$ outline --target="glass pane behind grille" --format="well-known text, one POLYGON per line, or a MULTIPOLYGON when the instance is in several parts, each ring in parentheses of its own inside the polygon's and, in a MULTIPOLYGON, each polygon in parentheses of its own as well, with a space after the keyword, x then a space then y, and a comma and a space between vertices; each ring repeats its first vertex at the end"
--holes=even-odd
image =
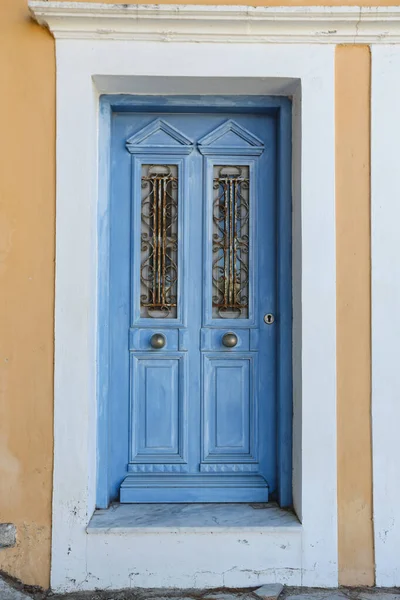
POLYGON ((215 165, 213 176, 213 229, 212 252, 212 310, 213 318, 248 318, 249 312, 249 166, 227 166, 215 165))
POLYGON ((178 169, 177 165, 142 165, 142 173, 141 186, 142 190, 141 209, 141 258, 140 279, 141 283, 140 314, 142 318, 177 318, 178 272, 178 169))

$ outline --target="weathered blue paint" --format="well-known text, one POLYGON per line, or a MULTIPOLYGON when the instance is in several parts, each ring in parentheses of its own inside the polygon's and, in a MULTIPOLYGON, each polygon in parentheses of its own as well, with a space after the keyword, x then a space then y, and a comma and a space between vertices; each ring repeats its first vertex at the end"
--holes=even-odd
MULTIPOLYGON (((187 464, 187 443, 185 415, 187 411, 187 398, 185 392, 188 374, 185 368, 186 356, 165 350, 165 352, 137 353, 131 355, 130 433, 129 440, 130 445, 128 470, 132 472, 146 472, 146 466, 166 463, 170 465, 187 464)), ((148 470, 152 472, 153 466, 148 470)))
POLYGON ((258 445, 258 413, 257 406, 258 394, 256 390, 258 374, 256 353, 230 353, 221 351, 217 353, 205 352, 203 356, 203 382, 202 393, 203 419, 202 451, 200 467, 200 471, 217 470, 236 470, 246 472, 260 472, 258 445))
POLYGON ((285 99, 206 98, 210 105, 204 106, 205 98, 144 98, 109 97, 101 99, 102 147, 100 184, 99 307, 99 409, 98 506, 104 507, 117 498, 121 482, 121 502, 266 501, 269 489, 286 505, 291 504, 291 422, 292 410, 291 361, 291 282, 290 103, 285 99), (211 318, 210 271, 210 191, 213 164, 243 164, 250 167, 253 219, 251 226, 252 254, 251 306, 248 319, 217 322, 211 318), (180 222, 179 311, 177 320, 140 318, 138 286, 140 206, 137 183, 140 179, 141 165, 162 162, 179 166, 180 222), (228 350, 221 344, 222 334, 233 330, 240 338, 237 347, 228 350), (162 332, 168 340, 164 349, 154 351, 148 342, 154 332, 162 332), (278 318, 273 326, 264 325, 264 313, 273 312, 278 318), (225 146, 220 134, 212 136, 219 127, 226 128, 225 146), (153 145, 150 138, 155 131, 162 134, 153 145))
POLYGON ((98 410, 97 427, 97 446, 96 463, 97 477, 96 504, 100 507, 108 507, 112 487, 109 477, 109 471, 112 466, 109 455, 109 434, 111 423, 108 415, 109 401, 109 377, 110 373, 109 364, 110 331, 109 304, 109 274, 110 246, 109 242, 110 220, 110 162, 111 140, 111 118, 112 110, 109 102, 100 102, 99 167, 99 189, 97 221, 98 225, 98 254, 99 274, 97 283, 98 297, 98 316, 96 329, 98 333, 97 360, 97 406, 98 410))
POLYGON ((278 413, 277 424, 277 498, 281 507, 290 507, 292 503, 292 446, 293 412, 292 343, 292 185, 291 171, 292 167, 292 115, 291 106, 287 103, 282 103, 277 116, 278 131, 277 140, 277 296, 278 315, 277 342, 277 409, 278 413))

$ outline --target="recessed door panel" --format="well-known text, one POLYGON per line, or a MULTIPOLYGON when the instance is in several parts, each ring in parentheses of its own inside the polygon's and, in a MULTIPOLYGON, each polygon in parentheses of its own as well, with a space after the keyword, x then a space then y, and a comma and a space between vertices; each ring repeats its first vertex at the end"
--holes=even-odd
POLYGON ((185 375, 183 367, 184 358, 180 356, 171 357, 166 355, 157 358, 150 354, 134 354, 131 358, 131 453, 130 462, 184 462, 184 448, 185 430, 187 423, 184 406, 184 397, 185 375))
POLYGON ((256 402, 254 383, 254 356, 243 357, 231 353, 227 358, 217 354, 204 356, 203 381, 203 396, 204 402, 203 415, 204 455, 203 462, 239 463, 249 461, 256 462, 255 450, 257 434, 255 406, 256 402))

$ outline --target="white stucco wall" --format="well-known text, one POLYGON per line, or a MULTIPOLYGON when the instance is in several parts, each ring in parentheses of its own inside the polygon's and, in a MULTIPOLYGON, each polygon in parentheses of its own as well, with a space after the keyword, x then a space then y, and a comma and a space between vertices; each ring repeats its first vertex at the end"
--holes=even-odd
POLYGON ((400 47, 396 45, 372 46, 371 141, 371 236, 372 288, 372 423, 373 445, 373 482, 376 585, 388 587, 400 585, 400 472, 399 447, 400 398, 399 340, 400 336, 400 191, 399 156, 400 125, 399 110, 400 84, 400 47))

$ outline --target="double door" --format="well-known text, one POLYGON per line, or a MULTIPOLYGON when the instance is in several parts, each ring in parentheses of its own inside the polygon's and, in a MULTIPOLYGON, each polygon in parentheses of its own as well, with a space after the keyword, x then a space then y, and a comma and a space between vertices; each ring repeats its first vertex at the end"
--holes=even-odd
POLYGON ((276 269, 276 172, 275 121, 267 116, 244 114, 120 114, 114 134, 130 170, 120 170, 117 158, 112 160, 113 179, 126 178, 120 192, 129 196, 129 234, 120 241, 117 226, 112 234, 116 244, 124 244, 128 262, 112 266, 126 282, 129 310, 125 341, 127 358, 124 369, 117 367, 111 376, 126 379, 119 389, 128 403, 127 422, 121 423, 121 437, 127 434, 126 474, 120 486, 120 502, 265 502, 276 485, 276 269))

